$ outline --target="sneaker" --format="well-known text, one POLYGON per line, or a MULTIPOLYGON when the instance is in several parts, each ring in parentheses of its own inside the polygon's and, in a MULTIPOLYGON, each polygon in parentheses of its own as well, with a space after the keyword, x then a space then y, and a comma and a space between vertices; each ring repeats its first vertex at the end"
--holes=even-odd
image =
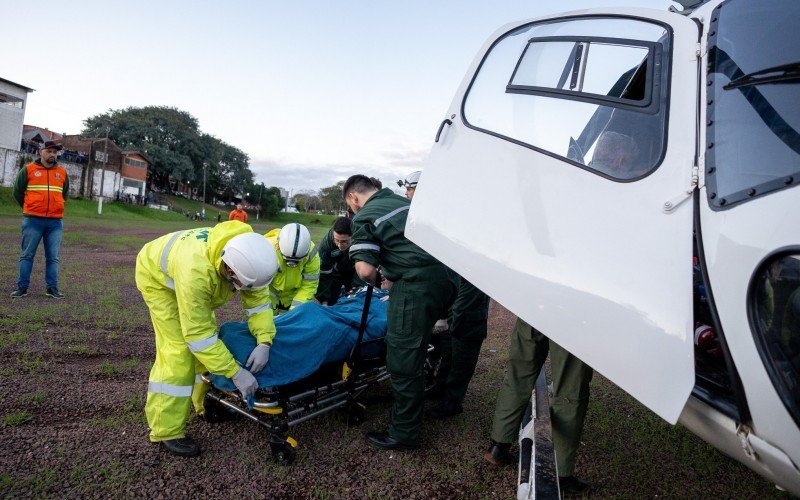
POLYGON ((509 443, 499 443, 492 440, 490 442, 490 446, 483 456, 485 460, 494 465, 499 466, 505 466, 511 464, 513 460, 510 450, 511 444, 509 443))
POLYGON ((19 298, 24 297, 28 295, 28 291, 27 288, 24 288, 20 287, 11 293, 10 296, 13 298, 19 298))
POLYGON ((55 287, 51 287, 53 288, 49 288, 45 291, 47 296, 59 299, 62 299, 66 296, 55 287))
POLYGON ((559 477, 559 486, 561 494, 566 496, 579 495, 588 492, 590 488, 589 484, 578 479, 571 475, 572 476, 559 477))

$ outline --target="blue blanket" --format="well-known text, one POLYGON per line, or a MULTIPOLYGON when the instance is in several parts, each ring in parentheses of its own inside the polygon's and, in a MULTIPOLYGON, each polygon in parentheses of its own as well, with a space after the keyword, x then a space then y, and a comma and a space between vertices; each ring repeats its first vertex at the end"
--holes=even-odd
MULTIPOLYGON (((356 342, 366 294, 364 290, 351 297, 339 301, 333 306, 328 307, 309 302, 301 305, 275 318, 277 332, 271 348, 268 362, 262 371, 255 375, 260 387, 273 387, 299 380, 315 372, 324 363, 345 360, 356 342)), ((256 343, 245 322, 227 322, 220 328, 219 336, 240 365, 244 366, 249 355, 256 343)), ((387 314, 388 302, 379 300, 388 293, 376 289, 372 298, 364 340, 385 337, 387 329, 387 314)), ((231 380, 223 376, 212 375, 212 383, 222 390, 236 391, 235 386, 231 380)))

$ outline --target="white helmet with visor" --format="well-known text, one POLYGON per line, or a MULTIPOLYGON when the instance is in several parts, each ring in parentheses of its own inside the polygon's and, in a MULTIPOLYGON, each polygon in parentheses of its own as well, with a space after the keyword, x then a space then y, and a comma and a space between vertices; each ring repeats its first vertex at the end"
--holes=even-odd
POLYGON ((279 249, 286 262, 289 267, 296 267, 301 260, 308 254, 311 244, 311 237, 309 231, 304 225, 297 223, 290 223, 283 227, 278 235, 278 243, 279 249))
POLYGON ((227 275, 228 280, 237 290, 248 289, 259 289, 267 286, 271 281, 279 267, 274 251, 265 237, 253 232, 233 236, 222 249, 222 261, 226 264, 229 271, 227 275))

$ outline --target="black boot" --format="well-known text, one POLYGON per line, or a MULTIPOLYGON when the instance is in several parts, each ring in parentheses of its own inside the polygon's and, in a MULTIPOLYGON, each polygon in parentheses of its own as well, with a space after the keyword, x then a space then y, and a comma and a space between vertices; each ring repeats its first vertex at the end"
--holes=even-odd
POLYGON ((425 390, 424 394, 424 398, 430 400, 440 400, 444 397, 446 388, 443 382, 436 381, 429 388, 425 390))
POLYGON ((513 458, 510 452, 511 443, 500 443, 490 440, 490 446, 484 454, 484 459, 494 465, 499 466, 505 466, 511 464, 513 458))
POLYGON ((183 438, 161 441, 162 446, 170 453, 178 456, 187 457, 192 457, 200 455, 201 450, 194 440, 191 437, 187 436, 183 438))
POLYGON ((419 448, 419 445, 406 444, 393 438, 385 431, 377 431, 373 432, 367 432, 365 436, 369 444, 375 447, 388 450, 409 451, 419 448))
POLYGON ((462 413, 463 409, 462 405, 456 401, 446 399, 427 410, 427 416, 436 419, 445 419, 462 413))

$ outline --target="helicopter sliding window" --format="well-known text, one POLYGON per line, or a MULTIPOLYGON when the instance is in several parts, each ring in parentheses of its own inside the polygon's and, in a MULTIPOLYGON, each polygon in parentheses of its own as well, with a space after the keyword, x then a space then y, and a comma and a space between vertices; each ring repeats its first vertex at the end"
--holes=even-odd
POLYGON ((532 149, 613 181, 626 182, 641 179, 655 170, 663 158, 666 138, 667 99, 669 83, 669 60, 672 34, 668 26, 643 20, 623 17, 576 17, 524 25, 500 37, 485 55, 470 85, 462 105, 462 113, 468 127, 532 149), (625 39, 615 37, 620 33, 626 33, 625 39))
POLYGON ((592 37, 541 37, 530 39, 521 56, 506 88, 506 92, 539 95, 559 94, 564 97, 589 102, 608 102, 620 107, 640 108, 647 112, 657 112, 659 100, 652 100, 654 61, 661 59, 660 48, 658 44, 634 40, 592 37), (561 73, 541 70, 546 67, 562 68, 561 73))

